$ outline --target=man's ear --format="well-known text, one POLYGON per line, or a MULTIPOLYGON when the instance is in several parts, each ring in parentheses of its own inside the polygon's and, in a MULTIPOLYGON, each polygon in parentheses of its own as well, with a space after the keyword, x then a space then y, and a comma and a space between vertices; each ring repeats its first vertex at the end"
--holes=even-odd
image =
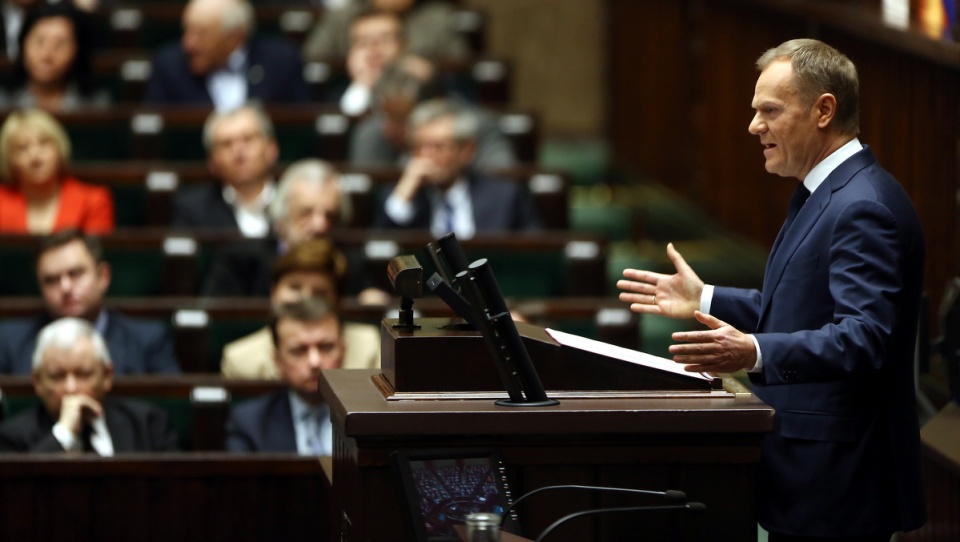
POLYGON ((112 272, 109 263, 105 262, 100 262, 96 268, 98 283, 101 285, 104 295, 108 289, 111 282, 112 272))
POLYGON ((817 126, 822 129, 828 127, 831 123, 836 114, 837 101, 834 95, 828 93, 824 93, 818 98, 815 105, 817 120, 817 126))

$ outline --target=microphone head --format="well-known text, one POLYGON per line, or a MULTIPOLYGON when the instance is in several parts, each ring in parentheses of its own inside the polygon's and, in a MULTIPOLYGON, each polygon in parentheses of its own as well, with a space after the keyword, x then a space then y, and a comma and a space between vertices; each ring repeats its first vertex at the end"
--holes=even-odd
POLYGON ((681 501, 686 500, 686 496, 684 492, 676 490, 666 490, 663 494, 665 498, 670 500, 681 501))
POLYGON ((690 502, 686 504, 686 509, 692 512, 697 513, 702 513, 706 511, 706 505, 700 502, 690 502))

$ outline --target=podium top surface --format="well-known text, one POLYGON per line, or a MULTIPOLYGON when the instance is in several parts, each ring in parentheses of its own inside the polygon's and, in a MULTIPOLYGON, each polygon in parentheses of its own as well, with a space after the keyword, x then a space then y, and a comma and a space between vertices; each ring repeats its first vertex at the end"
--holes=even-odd
POLYGON ((561 399, 560 405, 549 407, 520 407, 498 406, 490 399, 388 401, 374 382, 375 369, 339 369, 322 371, 319 389, 330 406, 333 425, 342 427, 347 437, 422 435, 461 435, 468 428, 473 435, 554 435, 558 433, 589 435, 677 434, 682 433, 721 434, 763 433, 772 430, 774 410, 752 395, 736 397, 561 399), (398 424, 401 413, 407 422, 398 424))

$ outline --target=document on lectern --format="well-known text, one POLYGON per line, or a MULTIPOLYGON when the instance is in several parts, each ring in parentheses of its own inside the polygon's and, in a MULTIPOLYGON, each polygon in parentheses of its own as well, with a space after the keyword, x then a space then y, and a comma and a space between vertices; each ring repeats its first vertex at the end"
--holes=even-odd
POLYGON ((682 365, 671 360, 638 351, 567 333, 548 328, 546 330, 552 339, 562 346, 574 348, 639 365, 711 382, 715 377, 702 373, 685 371, 682 365))

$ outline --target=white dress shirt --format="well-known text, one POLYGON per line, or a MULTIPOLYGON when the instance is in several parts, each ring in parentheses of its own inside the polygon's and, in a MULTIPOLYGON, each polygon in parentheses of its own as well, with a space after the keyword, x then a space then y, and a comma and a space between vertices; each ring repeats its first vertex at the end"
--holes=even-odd
POLYGON ((270 225, 267 209, 275 197, 276 189, 274 181, 270 181, 266 183, 255 201, 247 205, 241 205, 238 200, 237 191, 231 186, 224 186, 223 191, 223 197, 225 201, 233 210, 239 229, 244 237, 259 238, 265 237, 269 233, 270 225))
POLYGON ((330 419, 329 406, 324 403, 318 406, 314 406, 307 403, 291 390, 289 394, 291 410, 295 429, 298 454, 308 456, 313 455, 332 456, 332 425, 330 419))
MULTIPOLYGON (((431 213, 431 234, 437 237, 441 237, 451 231, 451 226, 458 239, 469 239, 475 236, 476 228, 468 182, 462 176, 454 182, 445 194, 430 187, 424 188, 430 201, 431 213)), ((397 224, 403 226, 410 224, 414 217, 415 212, 413 204, 395 197, 391 194, 385 202, 384 210, 388 217, 397 224)))
MULTIPOLYGON (((105 457, 113 457, 114 451, 112 440, 103 417, 99 417, 92 420, 90 423, 92 431, 91 436, 91 444, 95 452, 99 455, 105 457)), ((83 445, 80 436, 75 434, 67 428, 59 423, 56 423, 53 428, 53 435, 63 447, 67 451, 83 451, 83 445)))
POLYGON ((240 48, 231 53, 224 65, 210 74, 207 79, 207 88, 215 107, 219 111, 231 110, 240 106, 247 101, 247 74, 245 73, 247 54, 246 49, 240 48))

